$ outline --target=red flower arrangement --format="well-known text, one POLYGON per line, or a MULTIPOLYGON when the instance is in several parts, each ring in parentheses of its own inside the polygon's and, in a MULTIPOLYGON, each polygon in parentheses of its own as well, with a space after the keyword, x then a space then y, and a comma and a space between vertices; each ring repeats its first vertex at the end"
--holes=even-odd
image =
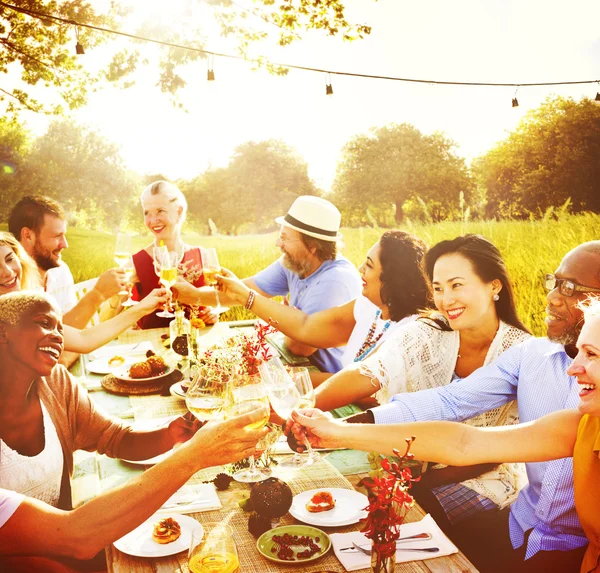
POLYGON ((249 375, 256 375, 259 373, 258 368, 262 363, 267 361, 272 357, 271 350, 266 338, 269 334, 273 333, 277 330, 268 324, 257 322, 255 326, 255 331, 251 334, 243 333, 233 339, 240 356, 240 367, 241 373, 249 375))
POLYGON ((410 448, 416 437, 406 438, 406 450, 402 456, 396 448, 392 451, 399 458, 398 462, 383 458, 380 463, 381 467, 380 475, 374 475, 362 479, 362 484, 367 490, 369 501, 367 508, 368 516, 362 520, 365 524, 362 530, 366 537, 373 541, 372 570, 378 573, 383 573, 394 569, 396 546, 396 541, 400 536, 400 527, 404 520, 406 512, 412 507, 414 500, 408 491, 413 483, 421 478, 413 478, 409 467, 404 464, 415 457, 410 452, 410 448))

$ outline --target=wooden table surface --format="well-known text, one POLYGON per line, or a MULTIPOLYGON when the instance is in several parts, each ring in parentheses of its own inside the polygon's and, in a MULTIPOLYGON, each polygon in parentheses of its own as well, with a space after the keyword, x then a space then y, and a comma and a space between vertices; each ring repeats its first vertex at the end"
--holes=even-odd
MULTIPOLYGON (((228 490, 218 493, 223 506, 222 510, 190 514, 200 522, 204 521, 227 520, 232 523, 240 557, 240 573, 265 573, 274 571, 326 572, 344 572, 344 568, 331 551, 328 555, 314 563, 300 566, 278 565, 263 558, 254 547, 254 540, 246 530, 247 516, 239 506, 239 501, 249 495, 250 485, 233 482, 228 490)), ((73 484, 73 502, 77 505, 94 496, 103 490, 117 485, 143 470, 143 466, 134 466, 96 454, 77 452, 73 484)), ((139 421, 153 419, 180 413, 185 410, 184 402, 173 397, 151 396, 115 397, 101 390, 92 392, 91 396, 114 414, 139 421)), ((366 492, 357 485, 364 473, 354 471, 350 463, 350 474, 341 466, 344 476, 325 459, 306 471, 275 469, 275 473, 289 483, 295 493, 309 489, 326 487, 354 487, 357 491, 366 492)), ((106 548, 109 573, 161 573, 188 572, 186 553, 155 559, 133 557, 120 552, 111 545, 106 548)), ((461 552, 448 556, 396 564, 395 572, 465 573, 478 572, 461 552)), ((167 329, 145 330, 130 330, 119 338, 119 344, 150 340, 158 351, 164 352, 160 337, 167 329)), ((211 468, 195 475, 189 482, 198 483, 213 476, 223 469, 211 468)), ((416 504, 406 516, 406 522, 419 521, 425 514, 416 504)), ((342 532, 359 530, 360 525, 356 524, 327 532, 342 532)), ((282 525, 297 523, 288 513, 281 520, 282 525)), ((93 382, 98 376, 88 374, 88 379, 93 382)))

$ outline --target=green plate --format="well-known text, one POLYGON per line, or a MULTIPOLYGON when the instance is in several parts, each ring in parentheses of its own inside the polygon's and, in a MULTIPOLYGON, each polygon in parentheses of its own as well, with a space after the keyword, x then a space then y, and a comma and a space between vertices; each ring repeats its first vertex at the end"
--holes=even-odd
POLYGON ((324 556, 331 549, 331 541, 328 535, 320 529, 311 526, 301 525, 292 525, 288 526, 283 526, 272 529, 262 534, 257 541, 257 549, 266 558, 274 562, 285 564, 302 563, 314 561, 324 556), (286 533, 290 535, 305 536, 310 536, 315 540, 318 536, 319 540, 315 543, 322 549, 309 558, 295 558, 296 554, 306 549, 306 546, 292 545, 294 552, 294 560, 285 560, 279 559, 272 549, 275 543, 272 539, 274 535, 283 535, 286 533))

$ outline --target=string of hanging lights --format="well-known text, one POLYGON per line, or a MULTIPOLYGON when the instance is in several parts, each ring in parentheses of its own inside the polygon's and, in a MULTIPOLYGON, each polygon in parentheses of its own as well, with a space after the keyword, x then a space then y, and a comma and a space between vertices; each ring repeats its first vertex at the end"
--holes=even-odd
MULTIPOLYGON (((322 73, 326 74, 326 95, 333 95, 333 90, 331 78, 332 75, 404 82, 409 83, 423 83, 435 85, 494 87, 515 87, 516 91, 512 101, 512 108, 520 106, 517 97, 518 88, 546 86, 577 85, 600 83, 600 79, 586 80, 518 83, 506 82, 473 82, 427 79, 386 76, 343 71, 330 70, 305 66, 282 63, 270 62, 275 66, 303 71, 322 73)), ((84 46, 80 43, 79 34, 79 28, 86 28, 96 31, 169 47, 182 49, 204 54, 208 59, 207 81, 215 81, 214 64, 214 58, 219 57, 257 63, 265 60, 251 59, 231 54, 214 52, 214 51, 159 40, 125 32, 88 24, 33 10, 13 5, 0 0, 0 6, 4 7, 40 20, 54 20, 74 27, 76 36, 76 55, 85 55, 84 46)), ((600 106, 600 92, 597 92, 593 102, 600 106)))

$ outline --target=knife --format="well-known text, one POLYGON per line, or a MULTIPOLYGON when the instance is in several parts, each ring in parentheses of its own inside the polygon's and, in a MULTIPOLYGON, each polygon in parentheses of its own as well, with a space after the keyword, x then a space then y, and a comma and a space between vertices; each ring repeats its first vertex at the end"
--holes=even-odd
MULTIPOLYGON (((424 532, 426 533, 422 533, 416 534, 412 536, 403 537, 399 538, 396 542, 397 546, 400 543, 407 541, 412 541, 429 540, 432 538, 431 534, 424 532)), ((353 546, 341 548, 337 551, 347 551, 352 550, 356 551, 357 549, 353 546)), ((367 545, 364 546, 367 547, 367 545)))

